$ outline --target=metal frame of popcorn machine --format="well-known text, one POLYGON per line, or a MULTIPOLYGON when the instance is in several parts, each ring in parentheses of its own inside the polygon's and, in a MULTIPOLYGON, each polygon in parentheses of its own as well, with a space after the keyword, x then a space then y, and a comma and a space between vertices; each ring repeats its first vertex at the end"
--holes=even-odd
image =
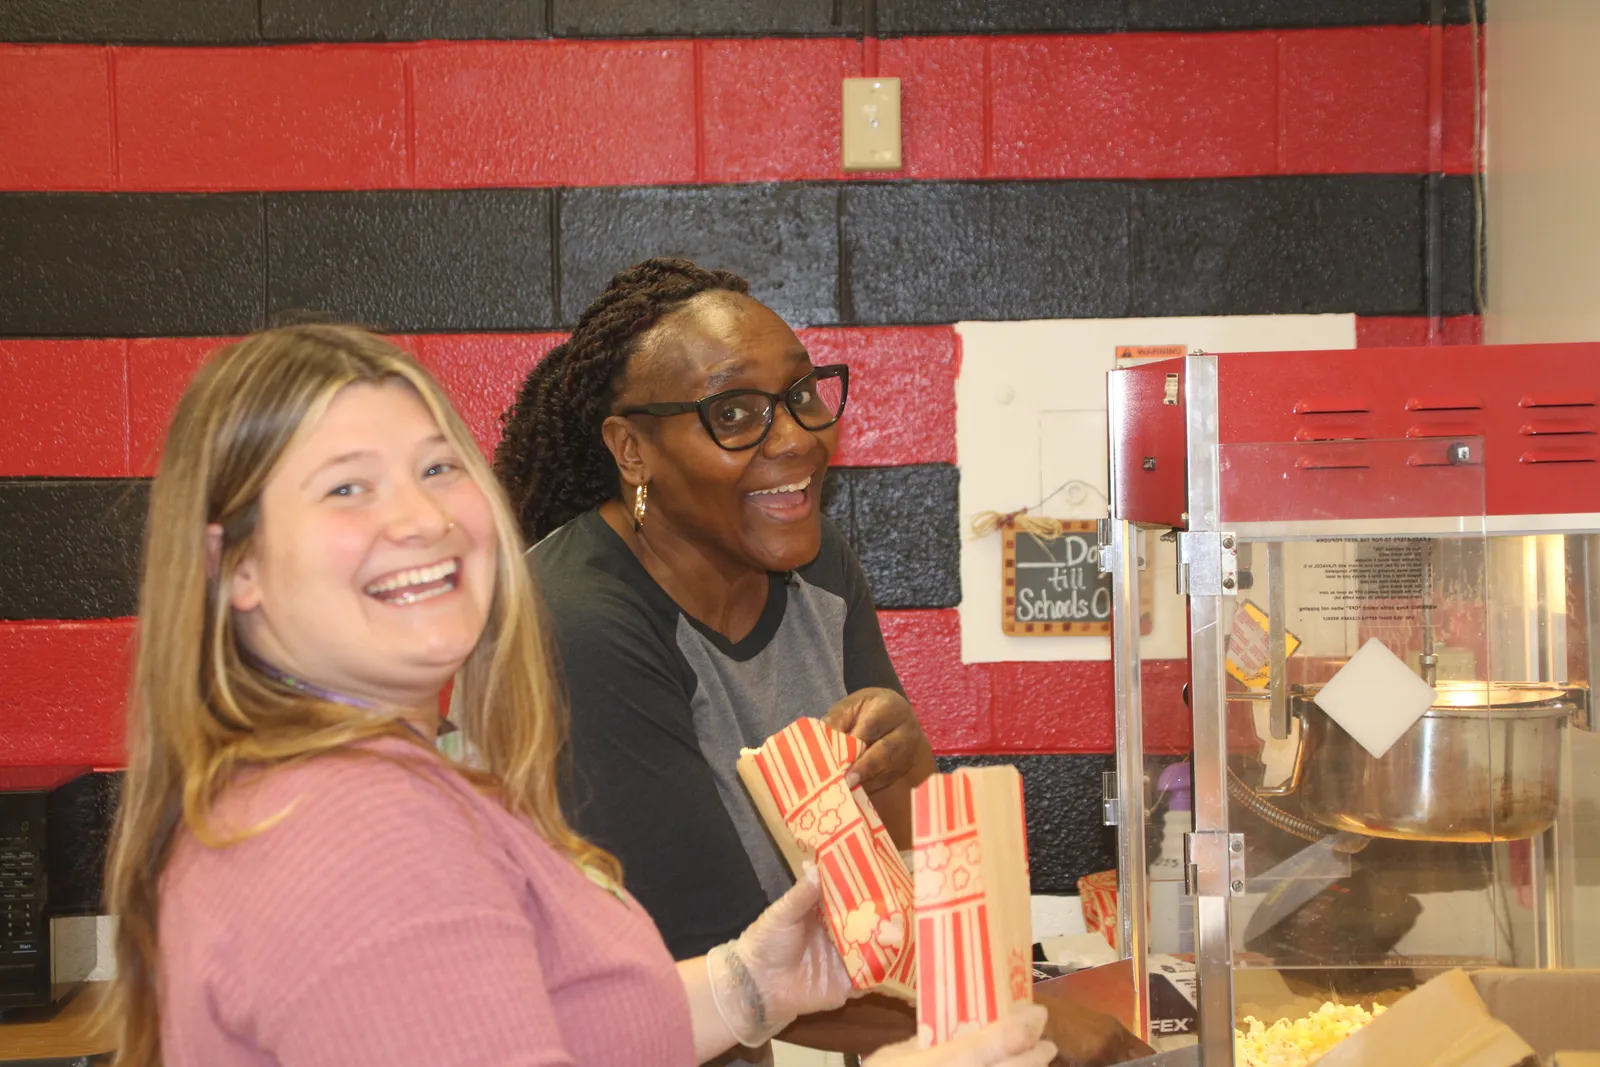
POLYGON ((1122 952, 1132 958, 1142 1028, 1149 1023, 1147 846, 1152 784, 1171 761, 1188 759, 1192 778, 1192 830, 1185 839, 1183 901, 1192 901, 1200 1054, 1205 1067, 1233 1064, 1238 1017, 1287 989, 1304 1003, 1377 1001, 1452 966, 1600 966, 1600 832, 1581 821, 1600 809, 1600 738, 1591 727, 1589 688, 1600 676, 1600 344, 1193 355, 1117 368, 1108 375, 1111 511, 1102 531, 1102 567, 1113 575, 1118 788, 1107 809, 1119 827, 1122 952), (1175 557, 1189 636, 1187 709, 1144 699, 1139 642, 1139 531, 1175 557), (1191 734, 1178 751, 1147 752, 1147 736, 1172 737, 1175 717, 1191 734))

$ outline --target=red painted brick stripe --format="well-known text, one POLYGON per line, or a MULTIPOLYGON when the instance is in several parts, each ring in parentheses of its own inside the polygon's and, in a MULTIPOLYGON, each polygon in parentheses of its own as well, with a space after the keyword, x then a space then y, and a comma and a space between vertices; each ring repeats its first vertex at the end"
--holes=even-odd
MULTIPOLYGON (((938 754, 1108 753, 1114 750, 1113 693, 1109 662, 1004 663, 964 665, 960 662, 959 622, 955 610, 880 611, 886 642, 912 702, 938 754)), ((108 768, 122 765, 124 707, 133 619, 78 622, 42 621, 0 623, 0 672, 7 680, 7 699, 0 703, 0 767, 48 764, 84 764, 108 768)), ((1186 664, 1175 661, 1146 664, 1144 672, 1146 747, 1153 752, 1185 752, 1189 742, 1188 714, 1180 695, 1186 664)))
MULTIPOLYGON (((0 340, 0 390, 15 399, 11 417, 0 423, 0 476, 111 477, 152 474, 168 418, 190 376, 221 339, 0 340)), ((955 381, 960 361, 952 329, 936 327, 826 328, 800 331, 817 362, 847 362, 853 369, 851 405, 835 462, 842 466, 888 466, 955 461, 955 381)), ((437 374, 488 455, 499 437, 499 414, 510 404, 522 375, 563 336, 543 333, 500 335, 419 335, 397 338, 437 374)), ((1429 343, 1427 319, 1365 316, 1356 322, 1360 347, 1422 346, 1429 343)), ((1442 319, 1437 343, 1472 344, 1481 342, 1481 320, 1474 315, 1442 319)))
POLYGON ((0 622, 0 677, 6 678, 6 697, 0 701, 0 767, 43 765, 87 765, 105 768, 120 767, 124 761, 124 697, 128 682, 133 621, 129 619, 76 622, 0 622))
POLYGON ((110 51, 95 46, 0 46, 0 146, 0 189, 106 190, 118 187, 113 151, 110 51))
POLYGON ((436 44, 409 48, 417 151, 417 187, 655 184, 696 181, 692 42, 541 42, 436 44))
POLYGON ((90 477, 118 477, 130 474, 127 387, 127 341, 120 340, 39 341, 0 341, 0 395, 6 396, 9 409, 0 423, 0 476, 56 475, 90 477))
MULTIPOLYGON (((1015 662, 964 664, 960 660, 960 618, 954 609, 879 611, 886 643, 909 698, 937 753, 1108 753, 1115 750, 1114 697, 1111 664, 1106 661, 1015 662)), ((1143 670, 1146 748, 1153 752, 1186 752, 1190 738, 1189 714, 1180 697, 1187 670, 1185 661, 1148 662, 1143 670)))
MULTIPOLYGON (((860 42, 831 38, 679 41, 526 41, 201 48, 0 45, 0 188, 187 191, 648 184, 847 178, 839 168, 839 79, 866 71, 860 42)), ((1169 178, 1318 173, 1421 173, 1428 165, 1428 29, 1417 25, 1295 31, 904 38, 879 43, 876 73, 903 78, 904 178, 1169 178)), ((1443 166, 1451 174, 1471 171, 1471 47, 1467 27, 1445 30, 1443 166)))
POLYGON ((229 49, 140 48, 112 50, 119 188, 138 190, 384 188, 408 186, 405 53, 392 48, 310 46, 254 49, 244 55, 229 49))
MULTIPOLYGON (((223 338, 158 338, 126 340, 0 340, 0 392, 13 399, 8 419, 0 420, 0 476, 112 477, 153 475, 168 420, 191 375, 223 338)), ((835 462, 847 466, 888 466, 955 461, 955 379, 959 363, 953 329, 938 327, 832 328, 800 331, 816 362, 846 362, 853 369, 850 405, 835 462)), ((394 338, 436 373, 487 456, 501 435, 499 420, 528 369, 564 337, 560 333, 415 335, 394 338)))

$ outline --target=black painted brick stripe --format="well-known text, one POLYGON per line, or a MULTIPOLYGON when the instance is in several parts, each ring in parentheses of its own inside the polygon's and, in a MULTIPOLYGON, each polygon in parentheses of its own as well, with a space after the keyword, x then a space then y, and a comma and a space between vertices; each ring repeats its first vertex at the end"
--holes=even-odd
POLYGON ((253 42, 259 40, 259 17, 256 0, 8 0, 0 5, 0 41, 102 42, 188 44, 253 42))
MULTIPOLYGON (((1040 894, 1076 894, 1078 877, 1116 867, 1116 831, 1102 826, 1101 773, 1114 767, 1111 755, 1046 755, 938 757, 939 769, 947 772, 961 766, 1015 764, 1023 776, 1027 814, 1030 869, 1033 891, 1040 894)), ((119 771, 88 774, 65 787, 52 810, 50 870, 53 902, 66 912, 96 912, 102 900, 105 851, 120 793, 122 775, 119 771)))
POLYGON ((525 330, 550 325, 555 319, 551 269, 550 191, 488 189, 432 192, 391 191, 281 194, 266 197, 269 314, 276 320, 312 312, 392 331, 440 332, 525 330))
POLYGON ((1262 178, 1248 185, 1210 180, 1154 183, 1133 190, 1130 307, 1142 315, 1268 314, 1349 310, 1378 315, 1415 313, 1424 309, 1423 237, 1424 181, 1356 176, 1332 183, 1322 178, 1262 178), (1418 220, 1408 232, 1396 232, 1397 221, 1418 220))
POLYGON ((866 323, 927 323, 982 319, 1120 317, 1129 314, 1129 201, 1135 185, 1123 182, 1075 181, 1071 182, 919 182, 847 187, 842 196, 841 234, 851 306, 857 320, 866 323))
POLYGON ((121 618, 135 613, 140 549, 147 498, 147 481, 140 479, 0 479, 0 620, 121 618))
MULTIPOLYGON (((1045 32, 1196 31, 1326 27, 1418 23, 1428 21, 1428 0, 1166 0, 876 0, 877 28, 882 35, 1021 33, 1045 32)), ((1446 21, 1467 22, 1469 13, 1467 0, 1446 0, 1446 21)))
POLYGON ((254 327, 263 320, 266 264, 261 197, 254 195, 41 194, 21 193, 0 196, 0 336, 118 336, 224 334, 254 327))
MULTIPOLYGON (((425 332, 535 330, 567 326, 614 270, 648 254, 679 253, 747 274, 755 293, 796 325, 883 325, 1002 319, 1313 312, 1423 314, 1424 177, 1354 175, 1147 182, 986 182, 804 183, 641 188, 438 190, 264 194, 0 194, 0 336, 227 335, 306 310, 386 329, 425 332), (549 218, 558 195, 560 247, 552 256, 549 218), (556 307, 552 269, 559 258, 562 306, 556 307)), ((1445 314, 1471 313, 1470 178, 1444 177, 1445 314)))
MULTIPOLYGON (((136 613, 139 557, 148 483, 145 479, 0 479, 0 620, 114 618, 136 613)), ((960 599, 956 467, 932 464, 889 468, 834 468, 829 475, 825 506, 855 545, 879 608, 933 608, 954 606, 960 599)))
POLYGON ((561 322, 570 325, 616 272, 646 257, 681 254, 739 273, 751 281, 752 291, 796 326, 838 322, 837 186, 817 182, 696 187, 584 188, 560 192, 561 322))
POLYGON ((862 33, 864 0, 554 0, 552 30, 555 35, 600 38, 706 36, 852 36, 862 33))
POLYGON ((511 39, 547 36, 545 0, 260 0, 260 38, 266 41, 387 41, 478 38, 511 39))
MULTIPOLYGON (((1379 316, 1423 313, 1424 178, 1409 176, 1350 175, 1142 182, 903 183, 849 186, 843 193, 842 241, 853 320, 865 324, 1041 318, 1354 312, 1379 316)), ((1470 227, 1470 178, 1445 178, 1446 314, 1471 313, 1469 239, 1453 237, 1470 227)))
POLYGON ((1029 863, 1034 894, 1077 894, 1077 880, 1085 875, 1117 868, 1117 842, 1115 829, 1103 826, 1102 772, 1114 769, 1113 755, 1064 754, 1054 755, 982 756, 941 756, 936 759, 941 771, 948 772, 962 766, 1015 765, 1022 775, 1026 807, 1029 863))
POLYGON ((824 495, 824 508, 845 533, 860 559, 877 607, 886 609, 952 607, 960 603, 958 490, 960 473, 954 465, 932 464, 898 467, 831 469, 824 495))
MULTIPOLYGON (((1474 294, 1472 282, 1473 254, 1475 241, 1474 222, 1478 209, 1474 202, 1473 182, 1469 176, 1459 180, 1443 179, 1440 200, 1442 219, 1443 305, 1445 314, 1458 314, 1466 312, 1481 312, 1480 300, 1487 296, 1483 293, 1474 294)), ((1480 280, 1480 288, 1486 284, 1487 236, 1486 229, 1477 247, 1486 273, 1480 280)))
MULTIPOLYGON (((281 41, 369 41, 435 39, 521 39, 548 35, 586 37, 774 36, 856 36, 869 31, 866 0, 552 0, 548 26, 545 0, 451 0, 447 3, 412 0, 9 0, 0 6, 0 41, 35 41, 185 44, 240 44, 281 41)), ((1426 0, 875 0, 875 30, 882 35, 1181 30, 1194 31, 1419 23, 1427 20, 1426 0)), ((1446 18, 1453 23, 1466 21, 1469 0, 1446 0, 1446 18)))

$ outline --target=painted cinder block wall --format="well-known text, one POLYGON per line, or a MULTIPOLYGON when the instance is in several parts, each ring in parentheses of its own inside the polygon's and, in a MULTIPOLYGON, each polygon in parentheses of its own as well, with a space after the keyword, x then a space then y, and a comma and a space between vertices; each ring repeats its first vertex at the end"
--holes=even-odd
MULTIPOLYGON (((857 388, 827 502, 863 558, 899 670, 939 752, 952 759, 1016 755, 1027 778, 1037 889, 1058 892, 1114 859, 1099 817, 1099 782, 1113 743, 1109 664, 960 664, 954 384, 962 356, 951 323, 972 319, 1355 312, 1361 344, 1454 343, 1478 337, 1471 282, 1472 47, 1464 0, 1432 27, 1422 0, 596 0, 469 0, 427 5, 374 0, 43 0, 0 6, 0 514, 0 765, 67 763, 116 770, 142 507, 165 421, 190 372, 217 341, 310 309, 394 333, 444 380, 487 449, 515 383, 615 270, 647 254, 680 253, 742 272, 823 358, 850 361, 857 388), (906 170, 893 176, 845 176, 838 168, 839 78, 879 74, 903 78, 906 170), (1429 278, 1429 188, 1441 206, 1437 276, 1429 278)), ((1177 701, 1183 665, 1159 664, 1146 675, 1153 700, 1177 701)))

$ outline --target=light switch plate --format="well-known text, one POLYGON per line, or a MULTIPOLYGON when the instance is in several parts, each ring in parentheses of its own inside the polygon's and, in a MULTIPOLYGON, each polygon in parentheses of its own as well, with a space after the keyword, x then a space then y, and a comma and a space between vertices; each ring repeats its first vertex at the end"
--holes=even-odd
POLYGON ((900 78, 848 78, 843 80, 842 147, 842 168, 846 171, 869 171, 900 170, 902 165, 900 78))

